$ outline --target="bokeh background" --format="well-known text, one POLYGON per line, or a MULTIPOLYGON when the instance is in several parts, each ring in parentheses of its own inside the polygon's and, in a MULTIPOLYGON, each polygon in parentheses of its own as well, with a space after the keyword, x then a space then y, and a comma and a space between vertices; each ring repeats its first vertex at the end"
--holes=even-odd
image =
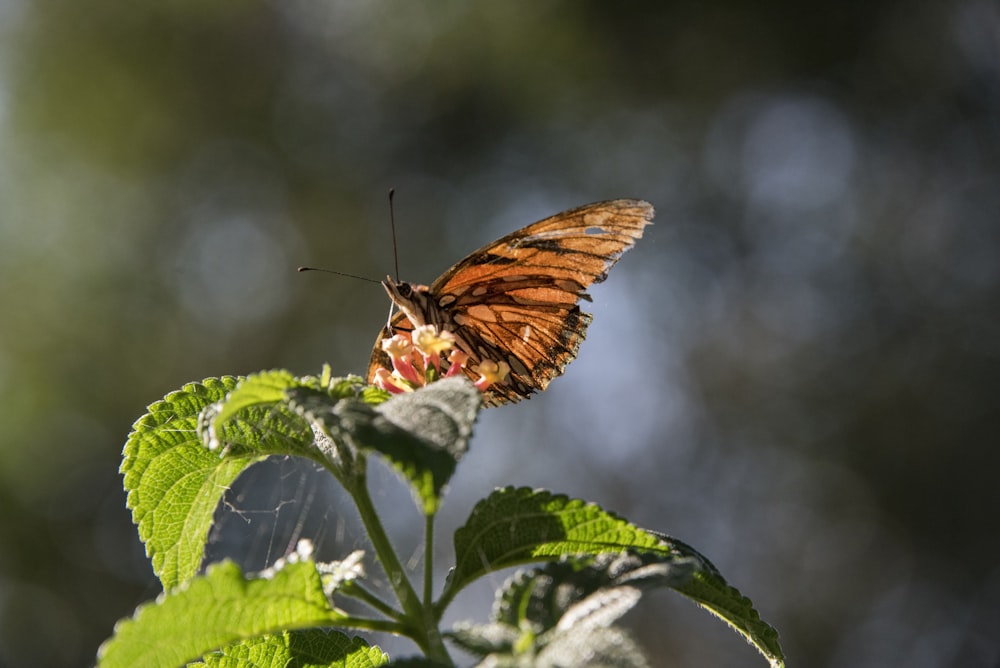
MULTIPOLYGON (((379 285, 294 270, 303 263, 378 278, 393 270, 386 192, 395 187, 401 278, 427 283, 470 251, 508 231, 572 206, 617 196, 646 198, 657 206, 656 224, 593 294, 595 320, 578 360, 542 396, 484 414, 439 522, 439 560, 451 558, 449 532, 494 485, 535 485, 596 501, 641 525, 675 535, 703 551, 779 630, 792 665, 814 667, 997 666, 1000 658, 1000 10, 992 0, 831 2, 346 2, 319 0, 126 3, 103 0, 0 0, 0 666, 87 665, 118 619, 158 592, 126 510, 117 466, 130 425, 148 404, 188 381, 271 368, 361 373, 389 304, 379 285)), ((298 462, 282 460, 252 471, 230 491, 210 550, 256 568, 311 535, 329 560, 365 546, 350 509, 326 479, 298 462)), ((660 666, 764 665, 737 636, 675 594, 663 592, 646 599, 625 621, 660 666)), ((421 552, 413 503, 391 474, 381 472, 372 483, 405 558, 421 552)), ((498 576, 459 599, 452 618, 485 619, 498 576)), ((413 648, 389 639, 394 653, 413 648)))

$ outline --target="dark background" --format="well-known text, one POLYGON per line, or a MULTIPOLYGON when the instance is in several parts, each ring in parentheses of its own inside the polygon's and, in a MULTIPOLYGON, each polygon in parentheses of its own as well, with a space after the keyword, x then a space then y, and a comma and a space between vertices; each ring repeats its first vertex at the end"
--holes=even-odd
MULTIPOLYGON (((998 565, 1000 335, 1000 10, 994 2, 491 2, 97 2, 0 0, 0 665, 87 665, 116 620, 158 592, 126 511, 117 468, 129 426, 148 404, 188 381, 278 367, 311 374, 328 361, 336 373, 362 372, 388 302, 378 285, 293 270, 307 263, 378 278, 393 270, 385 193, 395 187, 402 278, 426 283, 470 251, 508 231, 572 206, 617 196, 649 199, 658 209, 656 224, 593 294, 595 320, 578 361, 543 396, 484 414, 439 522, 439 561, 451 559, 449 532, 494 485, 535 485, 594 500, 641 525, 675 535, 702 550, 779 630, 792 666, 997 666, 1000 659, 1000 569, 998 565)), ((302 535, 314 535, 326 560, 363 547, 349 507, 324 478, 296 461, 256 469, 232 490, 211 550, 255 568, 283 553, 302 535)), ((625 619, 660 666, 765 665, 736 635, 676 595, 662 591, 625 619)), ((418 520, 405 490, 384 473, 373 484, 405 557, 419 553, 418 520)), ((485 619, 498 576, 462 598, 450 619, 485 619)))

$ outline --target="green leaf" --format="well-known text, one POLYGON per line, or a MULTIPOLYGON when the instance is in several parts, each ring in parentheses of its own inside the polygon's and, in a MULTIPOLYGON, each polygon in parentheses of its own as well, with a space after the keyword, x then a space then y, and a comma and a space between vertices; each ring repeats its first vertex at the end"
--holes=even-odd
MULTIPOLYGON (((572 637, 572 644, 584 647, 594 656, 607 656, 621 648, 603 648, 597 641, 601 633, 637 603, 644 589, 659 586, 675 586, 688 580, 697 564, 695 560, 673 554, 639 553, 605 553, 594 557, 564 559, 541 568, 515 574, 499 592, 490 624, 478 626, 462 626, 450 635, 455 642, 471 653, 490 657, 542 656, 553 647, 563 647, 572 637)), ((628 657, 638 651, 630 646, 628 657)))
POLYGON ((265 634, 318 626, 334 626, 346 618, 331 608, 323 592, 320 577, 313 562, 305 560, 273 570, 268 578, 246 579, 236 565, 228 561, 211 566, 205 575, 194 578, 170 592, 163 594, 153 603, 141 606, 132 617, 117 623, 114 637, 104 643, 98 652, 98 664, 104 668, 140 666, 174 667, 196 659, 216 649, 265 634))
POLYGON ((166 590, 194 576, 200 566, 204 551, 204 545, 215 508, 222 493, 252 461, 220 458, 202 445, 197 433, 198 419, 203 409, 226 396, 239 382, 238 378, 224 377, 190 384, 149 406, 147 413, 136 421, 124 448, 121 469, 129 508, 154 569, 166 590))
MULTIPOLYGON (((448 639, 465 651, 478 657, 511 655, 521 649, 520 640, 531 633, 524 633, 519 629, 506 623, 494 622, 483 624, 474 624, 466 622, 460 622, 451 630, 445 634, 448 639)), ((528 637, 528 643, 532 642, 534 638, 528 637)))
POLYGON ((679 554, 698 561, 700 565, 691 578, 674 589, 725 622, 758 650, 774 668, 784 667, 785 662, 777 631, 761 619, 751 600, 729 585, 710 561, 688 545, 667 535, 650 532, 660 538, 679 554))
POLYGON ((288 406, 311 425, 314 437, 314 449, 309 454, 313 457, 322 457, 323 462, 345 486, 359 472, 355 467, 357 445, 350 425, 343 424, 339 414, 355 405, 360 406, 359 410, 371 412, 373 409, 362 400, 335 396, 326 391, 308 387, 297 387, 286 391, 288 406))
POLYGON ((592 628, 609 625, 630 609, 638 601, 642 591, 656 587, 676 588, 687 582, 700 564, 696 560, 675 554, 621 552, 603 554, 593 557, 564 559, 541 568, 515 574, 498 593, 492 620, 519 629, 531 628, 537 635, 559 626, 582 625, 592 628))
POLYGON ((414 392, 397 395, 374 407, 363 401, 350 399, 334 402, 319 396, 315 392, 301 391, 291 393, 293 402, 309 420, 313 421, 335 442, 351 442, 363 449, 375 452, 384 457, 409 482, 424 513, 433 514, 439 506, 444 488, 453 474, 458 461, 467 449, 473 426, 481 404, 481 393, 465 378, 449 378, 435 382, 414 392))
POLYGON ((362 391, 360 396, 367 404, 376 405, 383 403, 392 397, 393 395, 387 391, 374 386, 366 386, 362 391))
MULTIPOLYGON (((567 629, 554 629, 542 643, 529 633, 524 633, 506 647, 482 655, 484 660, 478 665, 517 668, 564 668, 568 666, 575 668, 609 668, 623 666, 630 668, 644 668, 649 665, 641 649, 626 631, 615 626, 590 628, 573 626, 567 629)), ((496 628, 500 625, 488 624, 463 629, 464 636, 459 644, 464 647, 469 648, 465 641, 492 633, 498 641, 501 635, 510 636, 511 628, 506 626, 502 632, 496 628)), ((451 634, 452 639, 458 641, 456 634, 451 634)))
POLYGON ((455 533, 456 566, 436 607, 440 612, 462 587, 487 572, 532 561, 562 556, 582 556, 631 550, 641 555, 642 559, 661 559, 674 563, 687 563, 693 571, 687 580, 654 579, 651 586, 667 586, 684 595, 722 619, 752 644, 776 668, 785 665, 776 630, 761 620, 751 601, 727 583, 715 567, 703 556, 686 544, 666 536, 641 529, 594 505, 547 492, 520 488, 505 488, 495 492, 476 506, 466 524, 455 533))
POLYGON ((355 375, 348 375, 347 377, 330 379, 326 381, 318 380, 320 387, 326 387, 331 396, 339 398, 350 398, 359 397, 369 403, 381 403, 384 391, 369 385, 360 377, 355 375))
MULTIPOLYGON (((297 379, 284 371, 271 371, 244 378, 227 377, 189 384, 150 406, 146 415, 137 420, 125 445, 121 469, 130 509, 156 573, 166 590, 195 575, 204 556, 204 545, 215 510, 222 495, 245 468, 269 454, 294 454, 317 457, 311 425, 288 406, 286 396, 288 387, 319 387, 320 381, 314 378, 297 379), (219 451, 213 453, 205 444, 215 445, 219 451)), ((352 395, 361 389, 360 378, 332 381, 327 394, 352 395)))
POLYGON ((639 646, 625 630, 617 627, 604 627, 592 629, 573 627, 568 630, 557 632, 532 661, 530 665, 534 668, 562 668, 570 665, 576 668, 612 668, 616 667, 645 668, 650 665, 639 646))
POLYGON ((296 379, 290 372, 283 370, 276 370, 251 375, 241 380, 238 386, 231 391, 214 417, 218 422, 223 423, 235 417, 241 410, 254 405, 275 403, 284 399, 286 390, 296 385, 296 379))
POLYGON ((314 446, 314 435, 308 422, 290 406, 288 398, 291 391, 306 388, 330 398, 331 390, 320 389, 319 379, 309 377, 298 379, 286 371, 279 370, 254 374, 244 379, 225 398, 205 411, 200 424, 203 440, 209 449, 218 450, 226 456, 255 456, 264 454, 295 455, 316 458, 318 454, 314 446))
POLYGON ((454 540, 456 563, 439 606, 443 606, 468 583, 488 572, 533 561, 568 555, 594 555, 609 552, 619 552, 631 548, 648 550, 666 555, 671 551, 660 539, 593 504, 540 490, 508 487, 496 491, 476 505, 466 523, 456 531, 454 540))
POLYGON ((377 417, 370 422, 359 423, 358 438, 365 445, 380 453, 409 481, 425 515, 434 514, 439 507, 445 486, 453 474, 457 463, 467 450, 473 426, 482 404, 482 394, 467 379, 455 377, 439 380, 414 392, 397 395, 376 407, 377 417))
POLYGON ((375 409, 394 430, 400 430, 416 436, 429 447, 449 453, 456 462, 466 452, 474 423, 482 404, 482 395, 466 377, 453 377, 437 381, 414 392, 396 395, 375 409))
POLYGON ((264 666, 307 668, 373 668, 386 665, 389 656, 376 647, 371 647, 364 639, 357 637, 351 638, 339 632, 325 629, 309 629, 298 631, 289 631, 279 635, 267 635, 245 641, 205 655, 204 661, 189 665, 216 668, 257 668, 264 666))

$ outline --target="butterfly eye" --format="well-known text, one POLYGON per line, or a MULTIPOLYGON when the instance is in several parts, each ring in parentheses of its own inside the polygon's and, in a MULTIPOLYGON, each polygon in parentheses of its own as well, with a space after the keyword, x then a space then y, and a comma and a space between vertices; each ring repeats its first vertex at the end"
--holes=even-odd
POLYGON ((402 283, 397 286, 399 294, 403 297, 407 298, 411 297, 413 293, 413 289, 408 283, 402 283))

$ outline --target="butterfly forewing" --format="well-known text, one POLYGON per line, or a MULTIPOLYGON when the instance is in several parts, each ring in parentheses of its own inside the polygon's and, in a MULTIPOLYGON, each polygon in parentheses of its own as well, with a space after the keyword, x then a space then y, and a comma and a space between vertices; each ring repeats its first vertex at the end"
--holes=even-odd
MULTIPOLYGON (((451 268, 431 285, 425 311, 412 313, 421 323, 438 322, 455 334, 459 347, 471 356, 465 371, 473 379, 479 378, 475 370, 481 360, 505 361, 511 368, 506 384, 494 384, 484 393, 487 406, 517 401, 545 388, 575 358, 591 318, 578 307, 580 299, 589 299, 586 288, 605 279, 610 268, 639 239, 655 213, 649 202, 622 199, 597 203, 566 211, 512 233, 476 251, 451 268)), ((381 348, 381 339, 396 332, 413 330, 413 319, 400 312, 377 340, 367 375, 370 383, 378 367, 391 368, 391 362, 381 348)))

